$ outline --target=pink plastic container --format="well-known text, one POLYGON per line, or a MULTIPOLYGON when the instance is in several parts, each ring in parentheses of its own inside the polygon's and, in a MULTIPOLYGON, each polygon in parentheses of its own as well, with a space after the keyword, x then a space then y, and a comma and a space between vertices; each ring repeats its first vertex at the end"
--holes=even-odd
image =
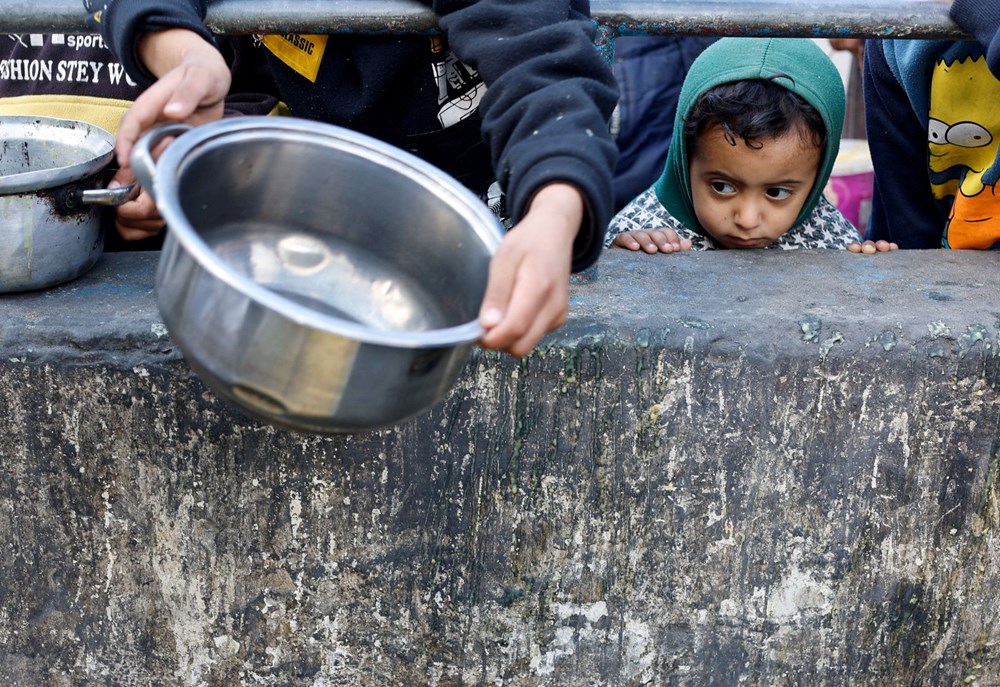
POLYGON ((824 194, 859 231, 864 232, 870 213, 873 185, 873 169, 867 141, 862 139, 843 139, 841 143, 840 150, 824 194))

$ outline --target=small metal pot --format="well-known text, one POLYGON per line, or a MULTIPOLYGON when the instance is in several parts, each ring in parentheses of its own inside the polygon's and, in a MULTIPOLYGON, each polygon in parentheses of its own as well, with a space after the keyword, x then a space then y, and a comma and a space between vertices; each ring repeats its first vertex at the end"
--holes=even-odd
POLYGON ((91 268, 103 252, 103 236, 99 207, 122 204, 134 188, 102 189, 104 173, 113 156, 114 138, 109 132, 84 122, 32 116, 0 116, 0 292, 14 292, 45 288, 76 278, 91 268))
POLYGON ((482 331, 477 319, 491 259, 501 240, 500 224, 479 199, 442 171, 391 145, 339 127, 285 117, 245 117, 218 121, 191 130, 179 125, 162 127, 141 138, 133 151, 132 166, 140 183, 152 194, 168 228, 156 276, 157 301, 166 326, 194 371, 217 393, 257 418, 291 429, 314 432, 352 432, 391 425, 429 408, 448 392, 482 331), (166 136, 179 136, 154 163, 150 152, 166 136))

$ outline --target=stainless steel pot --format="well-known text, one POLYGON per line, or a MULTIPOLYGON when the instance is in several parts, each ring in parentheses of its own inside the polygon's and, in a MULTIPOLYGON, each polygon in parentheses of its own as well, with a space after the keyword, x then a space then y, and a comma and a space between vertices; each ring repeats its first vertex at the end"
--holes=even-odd
POLYGON ((113 157, 114 137, 109 132, 84 122, 32 116, 1 116, 0 121, 0 292, 24 291, 48 287, 76 278, 91 268, 104 251, 99 206, 122 204, 134 189, 130 186, 111 189, 96 188, 103 182, 102 175, 113 157))
POLYGON ((244 117, 214 122, 191 130, 179 125, 163 127, 144 136, 135 147, 131 162, 140 183, 152 193, 168 227, 156 277, 157 302, 166 325, 191 367, 209 387, 253 416, 297 431, 350 432, 388 426, 427 409, 448 393, 473 344, 482 334, 477 318, 491 258, 501 241, 500 225, 483 203, 451 177, 405 152, 371 138, 339 127, 284 117, 244 117), (164 137, 180 135, 154 163, 151 152, 164 137))

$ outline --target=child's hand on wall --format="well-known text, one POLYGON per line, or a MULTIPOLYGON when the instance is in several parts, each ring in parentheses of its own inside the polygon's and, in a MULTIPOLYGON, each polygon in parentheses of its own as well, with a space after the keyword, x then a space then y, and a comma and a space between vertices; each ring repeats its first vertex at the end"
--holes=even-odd
POLYGON ((862 243, 855 242, 848 245, 846 249, 850 252, 860 254, 860 253, 871 254, 891 251, 898 249, 898 244, 883 240, 875 241, 867 240, 862 243))
POLYGON ((667 228, 649 230, 624 232, 615 237, 612 243, 612 247, 619 247, 634 251, 641 250, 649 254, 662 253, 670 253, 690 250, 692 246, 692 241, 688 239, 681 239, 675 230, 667 228))

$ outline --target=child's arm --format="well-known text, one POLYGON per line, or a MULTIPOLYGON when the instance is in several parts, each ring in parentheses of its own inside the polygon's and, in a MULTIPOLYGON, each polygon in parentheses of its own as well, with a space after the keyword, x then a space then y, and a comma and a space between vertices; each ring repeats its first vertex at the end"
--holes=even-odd
POLYGON ((613 205, 612 176, 618 152, 607 126, 619 96, 612 69, 594 45, 596 30, 587 0, 434 0, 432 5, 455 56, 477 71, 488 88, 479 105, 483 138, 490 149, 494 173, 506 196, 506 205, 512 219, 520 223, 539 190, 555 182, 572 185, 584 196, 585 210, 573 246, 573 271, 585 270, 599 258, 613 205))
POLYGON ((224 103, 231 81, 230 70, 219 50, 200 35, 187 29, 169 29, 144 34, 138 44, 137 57, 150 72, 159 78, 137 98, 122 120, 116 142, 116 155, 121 169, 129 168, 129 154, 135 142, 144 131, 162 121, 185 121, 195 125, 221 118, 224 111, 224 103))
POLYGON ((525 217, 508 232, 490 264, 488 286, 480 312, 480 322, 487 331, 479 343, 485 348, 502 350, 518 356, 527 354, 544 334, 564 324, 568 314, 568 289, 574 241, 584 214, 584 200, 580 191, 569 184, 555 183, 543 187, 533 198, 525 217))
POLYGON ((618 152, 607 127, 618 96, 612 70, 594 46, 595 30, 586 0, 435 0, 432 4, 455 55, 479 73, 488 88, 479 106, 483 136, 491 152, 494 172, 506 196, 511 218, 516 222, 492 262, 481 321, 487 332, 480 344, 522 356, 544 335, 564 323, 568 309, 568 283, 570 271, 580 271, 592 265, 600 254, 612 207, 612 173, 618 152))
MULTIPOLYGON (((230 71, 219 51, 197 33, 184 29, 171 29, 145 34, 139 43, 137 56, 151 73, 163 76, 137 97, 122 119, 116 138, 116 156, 120 169, 113 181, 128 183, 135 179, 130 166, 130 151, 144 131, 163 121, 185 121, 196 124, 218 119, 223 115, 225 98, 230 86, 230 71)), ((143 191, 138 197, 118 207, 116 213, 116 230, 127 241, 145 239, 162 231, 163 223, 149 194, 143 191)))
POLYGON ((693 243, 690 239, 681 238, 675 230, 668 228, 627 231, 616 235, 611 243, 611 247, 619 247, 634 251, 642 251, 649 254, 664 253, 671 253, 691 250, 693 243))
POLYGON ((231 72, 224 58, 215 45, 213 36, 203 24, 206 9, 205 0, 85 0, 92 22, 97 26, 112 52, 125 68, 127 73, 146 89, 137 99, 123 119, 118 134, 116 154, 120 166, 127 170, 132 146, 142 132, 158 123, 166 121, 186 121, 196 124, 220 118, 224 111, 224 100, 231 83, 231 72))

